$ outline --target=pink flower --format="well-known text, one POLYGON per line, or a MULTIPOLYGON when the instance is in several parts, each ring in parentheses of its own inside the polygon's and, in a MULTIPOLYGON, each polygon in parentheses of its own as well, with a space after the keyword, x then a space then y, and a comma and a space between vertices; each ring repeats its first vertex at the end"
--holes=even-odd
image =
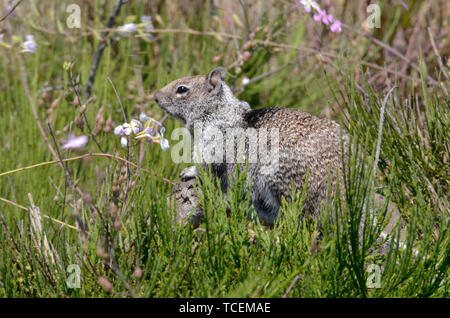
POLYGON ((330 27, 331 32, 336 32, 338 33, 342 31, 341 24, 342 23, 338 20, 336 20, 330 27))
POLYGON ((63 145, 62 145, 61 149, 69 149, 78 148, 82 147, 86 145, 88 141, 88 137, 86 136, 81 136, 77 137, 71 134, 70 133, 67 140, 62 140, 63 145))
POLYGON ((314 14, 314 16, 313 17, 316 22, 322 21, 323 24, 327 25, 333 22, 334 20, 334 19, 333 15, 329 14, 327 14, 325 10, 318 10, 318 13, 314 14))
POLYGON ((402 5, 405 9, 406 10, 408 11, 409 9, 408 5, 403 1, 401 3, 402 5))
POLYGON ((100 277, 98 281, 98 282, 105 290, 109 292, 110 291, 112 290, 113 286, 111 282, 105 278, 104 277, 100 277))
POLYGON ((320 9, 320 8, 315 1, 307 0, 300 0, 300 4, 302 4, 307 12, 312 12, 311 8, 313 8, 315 12, 313 16, 313 19, 317 22, 321 22, 326 25, 330 25, 330 30, 333 32, 342 32, 341 23, 339 20, 334 20, 334 18, 332 14, 328 14, 325 10, 320 9))
POLYGON ((141 268, 137 267, 133 273, 133 275, 137 278, 141 278, 143 273, 141 268))
POLYGON ((322 19, 326 14, 325 10, 318 10, 318 13, 317 13, 313 15, 313 19, 317 22, 321 21, 322 19))
POLYGON ((322 22, 327 25, 330 23, 332 23, 334 21, 334 17, 330 14, 325 14, 322 18, 322 22))

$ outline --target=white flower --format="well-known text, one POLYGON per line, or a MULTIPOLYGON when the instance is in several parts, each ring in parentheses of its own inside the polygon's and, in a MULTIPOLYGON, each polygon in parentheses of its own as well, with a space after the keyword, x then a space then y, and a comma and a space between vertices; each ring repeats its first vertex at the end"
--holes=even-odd
POLYGON ((306 12, 311 12, 311 7, 315 9, 316 11, 320 10, 320 8, 317 3, 316 1, 310 0, 300 0, 300 5, 301 3, 304 7, 306 12))
POLYGON ((121 126, 123 126, 123 133, 128 136, 131 134, 132 130, 131 126, 129 125, 131 124, 125 123, 121 126))
POLYGON ((145 23, 145 31, 150 33, 151 32, 154 30, 154 27, 152 23, 152 17, 150 16, 143 16, 141 17, 141 21, 144 25, 145 23))
POLYGON ((128 143, 128 141, 126 137, 122 137, 121 139, 121 143, 122 147, 127 147, 128 143))
POLYGON ((162 127, 160 131, 161 132, 156 132, 156 140, 158 143, 158 140, 163 151, 165 151, 170 148, 168 140, 163 137, 165 132, 165 127, 162 127))
POLYGON ((152 21, 152 17, 148 15, 149 16, 145 15, 143 16, 141 16, 141 22, 146 24, 150 24, 152 21))
POLYGON ((168 150, 170 146, 169 147, 169 143, 167 139, 163 138, 162 138, 160 142, 161 149, 164 151, 168 150))
POLYGON ((245 86, 249 84, 250 83, 250 79, 248 77, 244 77, 242 80, 242 85, 245 86))
POLYGON ((305 0, 301 0, 300 3, 301 4, 304 6, 306 12, 309 12, 307 13, 311 12, 311 7, 309 3, 307 3, 309 2, 305 0))
POLYGON ((79 148, 85 146, 88 141, 88 137, 86 136, 81 136, 77 137, 71 134, 69 134, 68 139, 62 141, 63 145, 62 145, 61 149, 68 149, 79 148))
POLYGON ((139 116, 139 119, 140 121, 146 123, 144 122, 150 121, 159 125, 160 126, 162 126, 162 123, 148 116, 143 112, 141 112, 139 116))
POLYGON ((124 32, 136 32, 137 30, 137 28, 136 24, 132 23, 129 23, 119 27, 120 30, 124 32))
POLYGON ((144 26, 145 32, 150 33, 147 35, 147 39, 151 41, 156 40, 156 37, 151 33, 154 31, 154 27, 152 21, 152 17, 150 16, 142 16, 141 18, 141 22, 146 26, 144 26))
POLYGON ((125 123, 116 127, 114 130, 114 134, 120 137, 124 135, 124 134, 128 136, 132 133, 137 134, 138 134, 142 127, 142 123, 136 119, 132 119, 130 125, 129 123, 125 123))
POLYGON ((147 116, 144 112, 141 112, 139 116, 139 120, 142 122, 146 122, 151 119, 149 118, 151 117, 147 116))
POLYGON ((120 137, 121 136, 124 134, 124 130, 122 125, 117 126, 114 130, 114 134, 120 137))
POLYGON ((311 0, 309 1, 311 6, 316 10, 320 10, 320 8, 316 1, 311 0))
POLYGON ((165 127, 162 127, 160 131, 158 131, 160 132, 156 131, 156 136, 157 138, 162 140, 165 132, 165 127))
POLYGON ((161 127, 163 126, 162 123, 152 118, 150 118, 150 122, 151 120, 154 124, 155 123, 161 127))
POLYGON ((123 32, 123 36, 127 37, 130 33, 135 32, 137 31, 137 27, 136 24, 132 23, 129 23, 122 26, 119 26, 118 29, 122 34, 123 32))
POLYGON ((139 132, 142 127, 142 126, 141 122, 135 119, 132 119, 131 122, 131 128, 134 134, 140 133, 139 132))
POLYGON ((24 52, 33 53, 31 54, 35 53, 37 46, 36 42, 34 40, 34 36, 32 35, 26 35, 26 40, 23 44, 24 52))
POLYGON ((161 127, 163 126, 162 123, 146 115, 145 113, 141 112, 141 114, 139 116, 139 120, 142 122, 146 122, 151 121, 151 122, 155 123, 161 127))

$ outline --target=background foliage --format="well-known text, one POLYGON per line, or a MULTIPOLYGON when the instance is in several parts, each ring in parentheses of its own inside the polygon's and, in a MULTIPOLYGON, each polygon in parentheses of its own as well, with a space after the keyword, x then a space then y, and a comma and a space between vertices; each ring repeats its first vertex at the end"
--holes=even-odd
MULTIPOLYGON (((128 1, 121 8, 114 25, 106 27, 116 1, 30 1, 21 2, 12 15, 0 22, 0 70, 0 295, 4 297, 394 297, 448 297, 450 289, 450 253, 448 196, 449 176, 449 99, 448 95, 449 1, 403 1, 381 1, 381 28, 369 29, 366 22, 368 1, 318 1, 321 6, 343 22, 341 33, 334 33, 308 15, 298 1, 128 1), (292 107, 337 120, 351 133, 356 149, 347 161, 345 202, 330 201, 322 213, 320 236, 317 220, 299 220, 302 201, 301 191, 293 192, 294 200, 283 205, 284 217, 272 230, 247 220, 248 200, 240 200, 244 182, 238 183, 230 196, 231 215, 226 217, 225 200, 213 181, 204 174, 202 205, 207 217, 197 230, 174 223, 173 212, 166 199, 185 165, 177 165, 155 144, 123 148, 111 131, 125 120, 109 79, 113 82, 129 120, 143 112, 161 121, 164 115, 153 102, 153 93, 171 80, 188 75, 204 74, 217 65, 227 66, 230 74, 228 80, 239 98, 250 103, 253 108, 272 106, 292 107), (369 227, 362 242, 358 241, 358 221, 375 184, 376 191, 396 202, 408 224, 405 246, 395 245, 382 257, 371 250, 379 227, 369 227), (24 171, 15 169, 59 159, 55 151, 70 132, 90 136, 86 148, 61 151, 61 158, 83 157, 66 162, 66 172, 59 163, 45 164, 24 171), (393 85, 399 86, 386 104, 378 173, 372 175, 383 97, 393 85), (95 53, 106 35, 107 44, 98 67, 90 101, 86 103, 85 92, 95 53), (125 38, 116 27, 139 22, 142 15, 151 15, 154 28, 150 35, 143 26, 125 38), (81 6, 81 29, 68 29, 66 7, 73 2, 81 6), (81 288, 69 288, 66 282, 69 264, 79 264, 81 271, 81 288), (380 288, 367 288, 369 264, 379 265, 381 275, 380 288), (34 54, 20 52, 25 34, 33 34, 38 47, 34 54), (70 72, 64 62, 73 62, 70 72), (58 143, 54 144, 50 127, 58 143)), ((168 134, 180 124, 169 118, 164 123, 168 134)), ((0 16, 7 12, 8 1, 1 1, 0 16)))

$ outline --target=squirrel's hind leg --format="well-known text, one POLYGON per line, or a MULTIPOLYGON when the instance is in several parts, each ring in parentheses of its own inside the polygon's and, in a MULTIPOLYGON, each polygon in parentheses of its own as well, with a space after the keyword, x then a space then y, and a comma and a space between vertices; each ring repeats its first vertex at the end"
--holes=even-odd
POLYGON ((278 216, 278 213, 280 206, 277 199, 273 194, 271 190, 264 184, 254 184, 251 191, 252 193, 252 203, 254 211, 250 211, 249 218, 252 218, 252 212, 256 212, 257 215, 262 224, 269 226, 273 226, 278 216))

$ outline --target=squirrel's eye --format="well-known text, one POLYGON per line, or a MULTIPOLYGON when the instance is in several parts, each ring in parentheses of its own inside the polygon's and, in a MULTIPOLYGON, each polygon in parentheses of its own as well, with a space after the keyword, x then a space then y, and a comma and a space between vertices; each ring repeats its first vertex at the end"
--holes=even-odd
POLYGON ((178 87, 176 92, 179 94, 186 93, 188 90, 188 88, 184 86, 180 86, 178 87))

